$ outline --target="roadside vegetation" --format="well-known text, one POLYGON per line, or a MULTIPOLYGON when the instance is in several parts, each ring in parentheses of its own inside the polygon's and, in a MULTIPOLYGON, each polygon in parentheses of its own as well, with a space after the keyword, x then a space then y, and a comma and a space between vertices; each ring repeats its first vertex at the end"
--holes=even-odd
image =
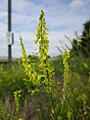
POLYGON ((65 49, 63 53, 59 56, 53 59, 48 56, 49 43, 48 36, 48 29, 46 25, 45 16, 45 14, 42 10, 39 18, 39 22, 36 34, 35 44, 39 44, 39 51, 38 56, 28 56, 25 50, 22 37, 21 39, 20 37, 20 41, 22 52, 22 59, 13 61, 10 63, 6 61, 1 62, 0 67, 0 120, 90 120, 90 21, 85 23, 84 25, 84 29, 82 35, 83 36, 77 36, 77 39, 74 39, 72 43, 70 40, 72 47, 69 51, 69 52, 65 49))

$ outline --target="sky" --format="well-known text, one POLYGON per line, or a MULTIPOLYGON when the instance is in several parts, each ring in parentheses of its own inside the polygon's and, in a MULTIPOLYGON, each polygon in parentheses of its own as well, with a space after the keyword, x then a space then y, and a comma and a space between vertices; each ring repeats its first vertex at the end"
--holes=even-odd
MULTIPOLYGON (((75 32, 76 30, 79 36, 82 33, 83 29, 83 25, 86 21, 90 20, 90 7, 89 9, 90 4, 90 0, 12 0, 12 31, 14 34, 14 43, 12 46, 12 55, 14 58, 18 58, 21 57, 21 52, 20 39, 19 41, 20 36, 22 36, 26 51, 28 55, 34 54, 36 53, 38 49, 38 44, 37 46, 34 42, 36 29, 38 25, 38 20, 40 13, 40 12, 42 9, 45 13, 46 22, 49 29, 49 55, 52 56, 56 56, 60 54, 60 52, 57 48, 57 45, 63 52, 63 50, 65 47, 65 45, 69 46, 71 48, 70 40, 69 42, 65 37, 65 35, 68 36, 72 41, 74 37, 75 39, 75 32)), ((8 11, 7 13, 8 7, 7 8, 8 0, 0 0, 0 57, 4 56, 8 56, 8 48, 7 39, 6 35, 8 26, 7 24, 8 22, 7 18, 8 16, 8 11)))

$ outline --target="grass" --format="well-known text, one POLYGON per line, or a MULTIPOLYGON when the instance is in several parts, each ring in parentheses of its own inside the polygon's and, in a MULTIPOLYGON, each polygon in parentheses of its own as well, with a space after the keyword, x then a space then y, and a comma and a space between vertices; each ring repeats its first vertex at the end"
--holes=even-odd
MULTIPOLYGON (((39 110, 38 105, 40 104, 44 106, 46 110, 46 106, 44 101, 43 103, 43 99, 42 96, 46 96, 41 92, 41 96, 42 102, 40 103, 36 103, 36 102, 37 96, 36 98, 34 97, 32 101, 30 100, 32 102, 29 102, 29 100, 25 92, 26 90, 24 83, 23 85, 23 80, 26 76, 24 72, 24 70, 20 63, 19 65, 18 62, 19 61, 13 61, 12 66, 9 67, 8 63, 6 64, 0 64, 0 98, 1 104, 3 103, 4 106, 7 106, 7 110, 12 109, 8 107, 10 106, 16 107, 12 105, 13 104, 15 103, 11 102, 11 105, 9 101, 14 101, 13 94, 14 91, 18 89, 23 89, 24 93, 23 94, 23 98, 21 99, 22 103, 24 101, 28 101, 23 103, 22 107, 23 111, 21 110, 20 114, 23 116, 24 115, 28 117, 30 115, 31 115, 32 117, 33 113, 36 117, 39 116, 43 116, 38 112, 37 111, 39 110), (9 105, 5 105, 6 100, 6 98, 8 102, 7 103, 9 102, 9 105), (33 111, 32 115, 31 114, 31 113, 30 109, 34 109, 34 113, 33 111), (27 111, 28 115, 25 115, 24 111, 27 111), (33 102, 37 104, 36 105, 35 107, 33 104, 33 102), (9 98, 7 96, 13 96, 9 98), (25 103, 26 105, 27 103, 27 107, 25 107, 25 103), (32 106, 32 108, 29 107, 32 106)), ((70 82, 69 87, 70 85, 74 96, 73 100, 70 98, 73 104, 77 104, 77 108, 80 103, 81 104, 81 102, 79 103, 79 102, 76 103, 74 102, 78 100, 75 98, 82 99, 82 93, 85 93, 88 97, 89 100, 90 98, 90 87, 89 89, 90 81, 89 77, 90 67, 90 58, 84 59, 86 58, 82 58, 82 62, 80 57, 76 57, 72 58, 72 56, 69 60, 70 70, 72 74, 72 82, 70 82), (81 93, 81 97, 80 95, 81 93)), ((51 58, 49 61, 50 63, 54 68, 56 78, 55 76, 55 78, 56 80, 61 82, 60 84, 62 84, 63 76, 63 70, 62 58, 60 57, 58 57, 54 59, 51 58)), ((35 60, 35 63, 33 63, 37 70, 38 72, 38 62, 39 61, 35 60)), ((62 92, 61 91, 59 88, 60 86, 62 89, 63 85, 59 86, 58 84, 57 90, 58 89, 58 92, 62 92)), ((30 119, 34 119, 33 117, 30 119)), ((43 111, 45 111, 44 110, 42 107, 43 111)), ((78 118, 75 119, 78 120, 78 118)), ((38 118, 36 119, 38 120, 38 118)))

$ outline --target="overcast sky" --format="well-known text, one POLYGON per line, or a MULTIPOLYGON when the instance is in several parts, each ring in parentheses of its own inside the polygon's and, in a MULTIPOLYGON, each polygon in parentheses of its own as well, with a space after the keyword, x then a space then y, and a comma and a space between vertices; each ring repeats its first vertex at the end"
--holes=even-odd
MULTIPOLYGON (((36 51, 37 47, 38 46, 34 44, 35 34, 36 29, 38 25, 38 20, 40 13, 41 10, 44 10, 46 17, 47 27, 48 25, 49 31, 49 39, 50 45, 49 43, 50 48, 49 51, 49 55, 54 56, 56 56, 61 53, 58 51, 57 46, 59 46, 62 50, 62 46, 60 44, 59 40, 63 41, 62 42, 62 44, 71 46, 70 45, 69 41, 66 39, 65 39, 64 35, 66 35, 70 37, 72 40, 75 35, 74 34, 75 31, 77 31, 80 35, 83 29, 83 24, 90 19, 90 0, 12 0, 12 30, 14 33, 14 40, 15 42, 13 46, 12 47, 12 53, 13 57, 20 57, 21 55, 21 49, 20 45, 19 36, 21 35, 23 39, 27 53, 28 54, 32 54, 36 51)), ((8 56, 7 53, 7 48, 8 48, 6 36, 7 28, 7 15, 8 17, 7 8, 8 10, 7 6, 8 0, 0 0, 0 56, 8 56)))

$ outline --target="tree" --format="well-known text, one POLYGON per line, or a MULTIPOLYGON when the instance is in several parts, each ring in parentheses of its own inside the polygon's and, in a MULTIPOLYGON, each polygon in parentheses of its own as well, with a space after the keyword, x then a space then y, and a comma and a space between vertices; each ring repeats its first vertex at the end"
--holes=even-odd
POLYGON ((73 39, 71 52, 74 52, 75 55, 78 55, 80 53, 78 52, 80 49, 78 42, 79 43, 76 39, 73 39))
POLYGON ((81 50, 84 56, 87 57, 90 55, 90 20, 88 21, 84 24, 84 29, 81 37, 81 41, 80 46, 81 44, 81 50))
POLYGON ((75 53, 73 54, 75 55, 79 55, 79 53, 83 55, 85 57, 89 57, 90 53, 90 20, 88 21, 84 24, 84 26, 83 31, 81 36, 80 37, 76 37, 78 38, 76 39, 73 39, 71 52, 75 53), (76 40, 79 38, 80 39, 79 43, 78 40, 76 40))

